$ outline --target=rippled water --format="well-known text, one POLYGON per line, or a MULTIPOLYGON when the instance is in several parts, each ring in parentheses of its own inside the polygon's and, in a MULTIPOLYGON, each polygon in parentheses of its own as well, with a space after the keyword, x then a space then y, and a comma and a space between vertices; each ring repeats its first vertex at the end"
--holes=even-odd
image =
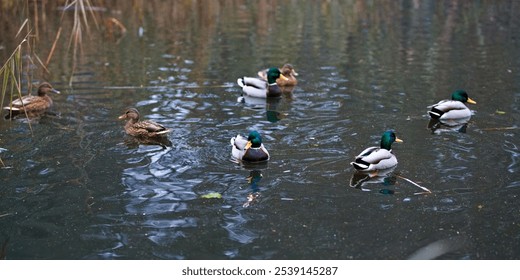
POLYGON ((518 5, 515 1, 494 3, 391 2, 377 7, 369 1, 336 2, 288 1, 271 6, 263 2, 214 3, 207 13, 197 1, 190 7, 183 7, 184 17, 170 19, 150 16, 165 5, 158 2, 144 9, 143 38, 138 36, 139 23, 126 23, 131 31, 118 42, 104 41, 97 50, 86 54, 71 89, 58 75, 50 82, 64 93, 55 97, 54 113, 32 122, 32 135, 26 121, 0 121, 0 156, 7 167, 0 169, 0 241, 8 239, 6 257, 10 259, 407 259, 430 244, 445 244, 442 255, 425 255, 449 259, 518 259, 520 228, 518 197, 520 193, 518 125, 520 94, 520 67, 518 5), (295 65, 299 82, 292 95, 277 100, 237 102, 241 90, 234 81, 244 75, 251 76, 267 66, 280 66, 287 61, 295 65), (364 147, 378 144, 383 130, 394 129, 403 142, 392 145, 400 163, 393 172, 351 188, 355 173, 349 163, 364 147), (464 132, 446 130, 429 131, 426 106, 448 97, 455 88, 465 88, 478 103, 469 107, 475 111, 464 132), (141 145, 123 133, 123 123, 116 119, 129 106, 137 107, 145 118, 154 120, 172 129, 169 146, 141 145), (259 131, 272 158, 267 165, 242 166, 232 160, 229 139, 237 134, 246 134, 251 128, 259 131), (413 182, 433 191, 425 195, 413 182), (203 198, 212 193, 222 194, 222 198, 203 198))

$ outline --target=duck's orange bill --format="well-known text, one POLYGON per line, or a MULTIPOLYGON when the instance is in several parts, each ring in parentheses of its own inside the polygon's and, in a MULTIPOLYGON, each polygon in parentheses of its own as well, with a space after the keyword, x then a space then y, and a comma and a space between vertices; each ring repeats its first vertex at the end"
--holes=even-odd
POLYGON ((395 142, 399 142, 400 143, 404 142, 402 139, 396 138, 395 142))
POLYGON ((285 80, 290 80, 282 74, 280 74, 280 78, 284 79, 285 80))
POLYGON ((252 145, 252 142, 250 141, 248 141, 245 147, 245 150, 249 149, 252 145))
POLYGON ((478 103, 470 98, 468 98, 467 102, 471 104, 476 104, 478 103))

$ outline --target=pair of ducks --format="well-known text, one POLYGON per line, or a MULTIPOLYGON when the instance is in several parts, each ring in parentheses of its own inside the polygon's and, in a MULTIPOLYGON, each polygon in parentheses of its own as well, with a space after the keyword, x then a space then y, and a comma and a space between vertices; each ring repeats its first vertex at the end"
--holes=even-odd
MULTIPOLYGON (((402 140, 396 137, 394 131, 387 131, 382 134, 381 143, 379 147, 370 147, 362 151, 351 164, 356 170, 363 172, 375 172, 392 168, 397 165, 397 157, 392 153, 391 146, 393 142, 403 142, 402 140)), ((457 90, 452 93, 451 100, 443 100, 433 105, 428 106, 429 109, 428 114, 434 120, 443 121, 457 119, 469 119, 471 115, 471 112, 464 103, 476 104, 476 102, 470 98, 464 90, 457 90)))
MULTIPOLYGON (((262 139, 260 135, 257 131, 250 131, 248 138, 238 135, 235 137, 231 138, 232 152, 232 156, 237 159, 246 162, 263 162, 269 160, 269 153, 262 143, 262 139)), ((139 139, 145 139, 143 140, 163 138, 171 131, 163 126, 153 121, 147 120, 139 121, 139 111, 135 108, 129 108, 123 115, 119 116, 119 120, 128 120, 124 127, 126 132, 126 133, 139 139)))
POLYGON ((298 74, 291 64, 285 64, 281 69, 275 67, 259 71, 258 74, 259 77, 242 77, 237 80, 238 85, 242 88, 244 94, 251 97, 260 98, 274 98, 281 97, 282 93, 291 92, 293 87, 297 85, 297 81, 296 77, 298 74))
MULTIPOLYGON (((10 105, 2 108, 9 111, 5 118, 12 118, 18 115, 24 115, 26 114, 31 117, 43 114, 53 105, 53 101, 49 94, 54 93, 59 94, 60 92, 52 87, 50 83, 45 82, 40 84, 38 88, 37 95, 27 95, 12 101, 10 105)), ((130 108, 121 116, 118 118, 129 120, 125 126, 125 131, 130 135, 137 137, 153 138, 162 136, 171 131, 160 124, 150 121, 139 121, 139 114, 138 110, 134 108, 130 108)))
MULTIPOLYGON (((260 135, 257 131, 250 131, 248 138, 238 135, 235 137, 231 138, 232 152, 233 157, 244 162, 263 162, 269 160, 269 153, 262 143, 262 139, 260 135)), ((136 108, 129 108, 123 115, 119 116, 119 120, 128 120, 124 127, 126 132, 126 133, 139 139, 146 139, 144 140, 163 138, 171 131, 162 125, 150 120, 139 121, 140 114, 136 108)))

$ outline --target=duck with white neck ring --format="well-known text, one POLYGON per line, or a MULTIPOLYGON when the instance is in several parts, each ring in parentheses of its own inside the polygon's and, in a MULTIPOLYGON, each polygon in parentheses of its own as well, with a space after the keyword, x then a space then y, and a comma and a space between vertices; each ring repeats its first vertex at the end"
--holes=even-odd
POLYGON ((242 89, 245 95, 258 98, 262 98, 281 97, 282 91, 275 80, 279 79, 279 78, 287 80, 287 78, 282 74, 278 68, 270 68, 267 72, 267 82, 259 78, 249 77, 244 77, 237 79, 237 83, 242 89))

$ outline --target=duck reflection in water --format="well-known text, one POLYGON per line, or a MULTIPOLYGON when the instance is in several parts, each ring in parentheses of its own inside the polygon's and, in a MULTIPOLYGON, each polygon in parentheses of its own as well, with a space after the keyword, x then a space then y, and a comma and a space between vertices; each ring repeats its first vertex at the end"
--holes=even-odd
POLYGON ((156 145, 160 146, 164 149, 165 149, 172 146, 172 143, 168 138, 164 137, 153 138, 131 137, 125 137, 124 141, 125 145, 129 148, 136 148, 140 146, 138 145, 156 145))
POLYGON ((241 96, 237 99, 237 102, 246 104, 249 107, 255 110, 261 110, 266 109, 266 118, 270 123, 275 123, 285 118, 287 115, 286 113, 282 113, 279 108, 282 100, 281 98, 258 98, 245 95, 241 96))
POLYGON ((358 189, 362 191, 372 191, 371 186, 376 186, 380 185, 386 187, 378 190, 380 193, 387 194, 392 194, 395 192, 386 188, 395 185, 397 178, 393 172, 395 167, 391 168, 387 169, 369 173, 356 171, 352 176, 350 180, 350 187, 358 189))
POLYGON ((467 128, 470 117, 465 117, 467 118, 455 119, 442 120, 438 119, 430 119, 430 120, 427 127, 432 133, 439 134, 445 132, 455 132, 466 133, 467 128))
POLYGON ((243 205, 244 208, 248 207, 257 202, 257 200, 260 196, 260 187, 258 184, 261 180, 263 176, 260 170, 254 169, 256 170, 251 170, 249 176, 246 178, 251 189, 247 196, 247 200, 243 205))

